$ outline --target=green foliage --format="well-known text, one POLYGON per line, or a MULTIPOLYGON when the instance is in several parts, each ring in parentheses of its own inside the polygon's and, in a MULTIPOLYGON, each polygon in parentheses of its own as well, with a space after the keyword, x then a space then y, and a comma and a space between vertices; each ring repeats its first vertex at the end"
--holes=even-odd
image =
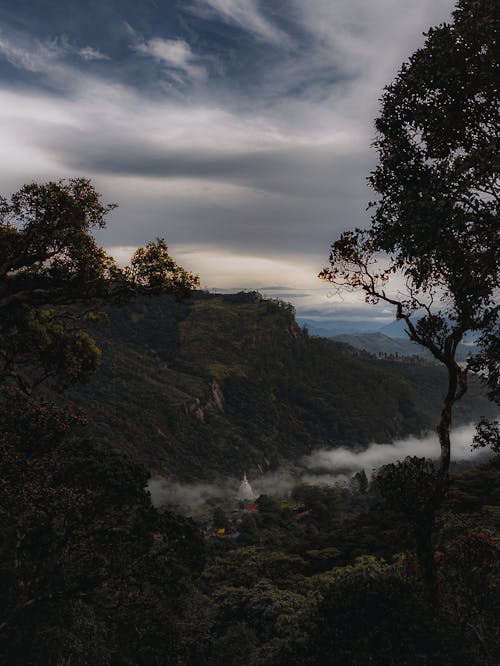
POLYGON ((472 662, 488 664, 494 663, 498 650, 498 630, 495 618, 499 616, 500 606, 497 592, 500 584, 500 541, 496 531, 477 525, 471 526, 462 525, 450 535, 446 550, 442 555, 441 571, 443 592, 442 608, 449 625, 458 628, 457 634, 462 634, 463 638, 457 640, 463 645, 462 658, 472 662))
POLYGON ((453 15, 454 21, 429 30, 425 46, 413 54, 384 94, 382 113, 376 123, 380 162, 371 179, 372 187, 382 196, 376 207, 372 236, 377 247, 395 255, 417 287, 444 289, 452 297, 459 324, 481 328, 482 310, 491 306, 491 296, 498 284, 499 244, 498 215, 498 165, 494 157, 498 148, 495 130, 498 120, 498 65, 495 47, 498 27, 497 7, 492 0, 460 0, 453 15))
POLYGON ((373 558, 361 558, 353 565, 338 571, 311 619, 312 628, 311 637, 304 652, 304 664, 327 664, 361 666, 368 663, 379 664, 416 664, 432 644, 432 625, 416 589, 389 566, 373 558))
POLYGON ((184 296, 199 284, 198 278, 181 268, 170 258, 166 244, 160 239, 135 252, 130 266, 122 270, 94 240, 91 230, 105 226, 105 216, 116 206, 103 204, 89 180, 80 178, 64 181, 25 185, 8 200, 2 198, 0 209, 0 382, 15 382, 23 391, 29 391, 53 376, 60 384, 69 384, 87 379, 97 366, 100 354, 93 340, 82 329, 82 320, 86 317, 97 318, 87 309, 98 308, 104 303, 128 298, 137 293, 146 294, 171 293, 184 296), (74 304, 85 304, 77 309, 74 304))
MULTIPOLYGON (((188 302, 176 303, 172 297, 138 298, 123 306, 108 308, 106 321, 88 329, 104 352, 100 369, 86 386, 71 389, 71 398, 89 409, 92 432, 101 440, 137 450, 148 467, 186 479, 213 479, 213 474, 238 474, 246 470, 271 469, 285 461, 296 461, 316 447, 366 445, 373 441, 383 442, 428 428, 438 416, 437 408, 446 376, 439 367, 421 362, 360 357, 350 348, 322 338, 310 337, 297 326, 291 313, 275 302, 262 299, 247 301, 240 297, 196 294, 188 302)), ((474 385, 457 421, 471 420, 476 414, 494 414, 474 385)))
POLYGON ((152 294, 175 293, 178 297, 189 295, 194 286, 198 286, 199 280, 195 276, 176 264, 169 254, 167 245, 163 239, 158 239, 154 242, 150 242, 146 246, 135 251, 131 259, 129 268, 124 270, 132 285, 152 294))
MULTIPOLYGON (((454 406, 468 389, 468 369, 473 369, 487 385, 489 397, 498 402, 500 367, 498 350, 500 269, 499 183, 498 172, 498 116, 499 100, 497 47, 498 13, 494 0, 459 0, 453 15, 454 22, 429 29, 424 47, 415 52, 383 94, 381 114, 376 122, 379 162, 369 181, 377 195, 370 229, 345 231, 331 247, 329 265, 319 276, 345 289, 363 291, 368 303, 383 301, 394 307, 396 317, 404 321, 410 339, 429 351, 447 369, 448 383, 437 428, 441 452, 439 464, 425 507, 426 520, 420 520, 417 550, 421 567, 426 571, 426 585, 430 600, 437 604, 437 580, 431 545, 435 516, 445 496, 451 453, 450 433, 454 406), (463 367, 458 361, 457 349, 467 331, 479 331, 480 353, 463 367), (405 289, 390 283, 395 274, 405 289)), ((488 436, 498 438, 498 430, 489 429, 488 436)), ((398 481, 393 473, 385 488, 398 481)), ((416 471, 415 464, 397 472, 416 471)))
POLYGON ((432 500, 435 488, 436 471, 432 461, 416 457, 408 457, 404 460, 396 463, 383 466, 376 474, 376 481, 384 498, 386 499, 409 517, 414 517, 429 510, 429 504, 432 500))
MULTIPOLYGON (((497 538, 483 509, 498 503, 497 462, 453 479, 449 499, 449 510, 439 545, 442 604, 439 625, 432 624, 422 596, 420 578, 412 556, 407 553, 406 519, 378 501, 371 488, 360 494, 355 489, 298 487, 290 504, 265 495, 259 500, 260 512, 244 515, 239 538, 222 542, 210 538, 206 546, 192 522, 153 509, 144 490, 147 473, 127 456, 78 436, 78 429, 85 426, 84 414, 72 404, 56 406, 47 401, 39 403, 11 389, 2 403, 0 462, 0 583, 4 592, 0 605, 0 656, 8 663, 105 664, 217 664, 223 655, 227 663, 249 665, 404 663, 455 664, 466 653, 468 663, 486 666, 495 650, 494 625, 497 609, 494 591, 498 578, 497 538), (472 515, 454 513, 450 510, 473 510, 472 515), (304 509, 312 510, 309 516, 297 519, 304 509)), ((229 518, 218 510, 217 523, 229 518)))
POLYGON ((500 455, 500 434, 499 423, 496 421, 487 421, 486 419, 482 419, 478 425, 476 434, 473 441, 473 448, 479 448, 490 447, 493 452, 500 455))
POLYGON ((105 664, 178 663, 182 616, 178 605, 188 591, 190 578, 202 567, 204 547, 200 536, 193 523, 167 513, 160 514, 152 508, 144 489, 148 474, 129 459, 89 441, 69 436, 82 420, 82 414, 71 405, 59 407, 46 402, 37 403, 16 392, 10 392, 1 404, 0 475, 2 479, 0 494, 0 580, 3 594, 0 606, 0 659, 7 663, 100 663, 105 664))
POLYGON ((329 266, 321 275, 326 279, 345 288, 363 290, 368 302, 384 301, 394 306, 396 316, 405 321, 411 340, 424 347, 448 369, 449 383, 440 425, 443 471, 445 477, 449 460, 449 431, 452 407, 467 390, 467 371, 457 363, 457 348, 467 330, 479 331, 482 353, 468 364, 486 380, 493 399, 498 385, 498 337, 499 307, 496 297, 499 289, 500 235, 498 220, 498 163, 493 157, 497 150, 498 98, 498 68, 495 48, 498 20, 495 4, 490 0, 460 0, 453 15, 455 21, 429 30, 424 47, 413 54, 383 95, 381 116, 376 121, 379 162, 369 181, 378 195, 370 229, 347 231, 332 246, 329 266), (399 273, 407 289, 397 294, 391 287, 390 278, 399 273), (381 252, 388 260, 383 267, 376 261, 381 252), (415 324, 412 318, 417 314, 420 318, 415 324))

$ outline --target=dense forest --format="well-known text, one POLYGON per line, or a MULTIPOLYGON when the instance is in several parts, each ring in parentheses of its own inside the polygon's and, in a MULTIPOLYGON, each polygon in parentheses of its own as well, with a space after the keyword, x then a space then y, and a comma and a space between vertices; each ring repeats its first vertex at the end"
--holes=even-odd
POLYGON ((498 126, 497 10, 492 0, 460 0, 451 22, 430 30, 424 43, 385 90, 376 124, 379 163, 369 179, 376 196, 370 228, 345 231, 332 245, 327 266, 319 276, 339 289, 362 292, 368 304, 385 303, 430 358, 378 357, 345 344, 311 335, 296 323, 292 305, 251 292, 223 295, 200 292, 198 277, 175 263, 163 238, 137 249, 126 266, 119 265, 94 239, 112 209, 86 178, 27 184, 0 205, 0 662, 19 666, 138 666, 231 664, 235 666, 496 665, 500 651, 499 610, 500 432, 494 417, 500 405, 500 239, 498 221, 498 165, 492 128, 498 126), (434 428, 438 458, 412 456, 347 476, 342 482, 314 483, 292 473, 306 456, 319 449, 359 451, 434 428), (210 480, 215 487, 246 471, 252 481, 267 472, 271 481, 258 497, 246 480, 222 496, 206 495, 202 512, 153 499, 151 474, 160 474, 195 496, 210 480), (468 446, 483 451, 479 461, 456 463, 452 424, 479 421, 468 446), (476 341, 475 355, 464 363, 457 350, 470 333, 476 341), (404 276, 397 291, 388 288, 394 275, 404 276), (284 471, 291 471, 286 490, 278 482, 284 471))
MULTIPOLYGON (((338 343, 309 335, 295 323, 292 307, 252 292, 226 296, 197 293, 179 302, 169 295, 138 295, 126 304, 114 305, 89 318, 71 304, 66 316, 77 317, 80 336, 91 331, 103 353, 86 384, 70 387, 65 397, 50 378, 31 395, 7 380, 3 393, 0 423, 2 435, 1 558, 2 602, 1 653, 4 663, 35 664, 218 664, 222 656, 230 664, 454 664, 464 662, 493 665, 496 645, 499 495, 497 455, 452 477, 433 542, 440 588, 439 623, 434 608, 427 604, 415 550, 421 529, 419 506, 432 478, 409 474, 396 503, 385 490, 384 470, 370 479, 360 471, 347 484, 320 486, 294 482, 284 491, 278 483, 252 502, 239 501, 234 490, 206 498, 202 512, 183 506, 185 518, 167 505, 153 508, 146 487, 151 470, 182 481, 221 480, 248 467, 256 475, 299 460, 315 446, 363 446, 427 428, 433 421, 446 378, 439 366, 417 359, 382 360, 338 343)), ((27 350, 17 338, 15 351, 31 361, 22 376, 28 378, 34 359, 51 353, 50 320, 47 327, 26 328, 27 350)), ((471 382, 469 403, 463 402, 463 420, 492 409, 479 383, 471 382)), ((60 372, 73 372, 82 350, 73 348, 60 372)), ((11 311, 13 325, 35 310, 11 311)), ((422 459, 407 460, 418 473, 422 459)), ((183 486, 196 494, 197 484, 183 486)))
POLYGON ((149 474, 126 454, 81 436, 85 415, 72 404, 59 407, 13 394, 7 397, 1 423, 3 436, 2 479, 2 658, 5 663, 33 664, 58 663, 151 664, 218 664, 223 656, 229 664, 434 664, 494 664, 497 646, 499 514, 498 455, 476 469, 453 476, 438 521, 439 532, 434 542, 440 589, 439 615, 427 605, 414 549, 419 530, 418 511, 407 510, 416 490, 410 479, 400 506, 382 497, 378 483, 358 474, 348 486, 296 485, 288 496, 265 494, 252 503, 212 503, 212 512, 196 522, 164 509, 154 510, 144 488, 149 474))
MULTIPOLYGON (((404 435, 421 433, 435 424, 446 378, 441 367, 414 359, 382 360, 328 340, 310 335, 295 324, 293 308, 285 302, 264 299, 256 292, 225 295, 198 294, 180 304, 168 296, 138 299, 124 307, 114 307, 91 331, 103 351, 101 366, 84 386, 68 391, 71 399, 88 409, 91 433, 102 441, 137 452, 149 469, 182 479, 210 479, 215 474, 240 476, 245 469, 254 475, 277 467, 282 463, 294 463, 315 448, 329 448, 337 446, 364 447, 373 442, 386 443, 404 435)), ((457 424, 496 414, 494 406, 482 394, 477 381, 457 409, 457 424)))

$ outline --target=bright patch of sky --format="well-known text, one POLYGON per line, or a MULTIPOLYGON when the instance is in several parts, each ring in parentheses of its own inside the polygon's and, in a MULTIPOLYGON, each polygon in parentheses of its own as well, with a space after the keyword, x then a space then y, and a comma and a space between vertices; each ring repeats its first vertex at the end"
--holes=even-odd
POLYGON ((454 4, 449 0, 380 0, 376 3, 363 0, 192 0, 173 2, 122 0, 15 0, 4 0, 0 7, 0 139, 4 157, 0 166, 4 195, 28 181, 75 176, 91 177, 106 200, 120 203, 99 240, 117 255, 157 236, 166 238, 175 257, 200 275, 207 288, 265 288, 280 284, 282 297, 293 301, 299 311, 335 316, 359 316, 358 308, 365 308, 367 318, 375 313, 355 299, 334 300, 330 287, 315 278, 327 259, 329 245, 343 228, 368 225, 367 201, 372 197, 365 180, 376 159, 371 147, 379 98, 385 85, 391 82, 402 62, 424 42, 423 30, 449 19, 454 4))

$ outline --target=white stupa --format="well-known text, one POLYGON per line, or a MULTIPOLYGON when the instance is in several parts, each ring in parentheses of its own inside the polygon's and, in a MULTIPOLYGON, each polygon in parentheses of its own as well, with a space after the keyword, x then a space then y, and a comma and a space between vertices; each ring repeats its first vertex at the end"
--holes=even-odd
POLYGON ((245 473, 241 482, 238 493, 237 498, 240 501, 251 501, 256 500, 258 496, 253 491, 245 473))

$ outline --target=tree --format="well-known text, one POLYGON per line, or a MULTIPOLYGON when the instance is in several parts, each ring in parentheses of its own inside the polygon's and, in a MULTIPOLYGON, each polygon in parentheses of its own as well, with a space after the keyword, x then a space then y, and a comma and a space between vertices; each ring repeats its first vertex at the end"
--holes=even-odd
POLYGON ((372 556, 358 557, 354 564, 333 569, 333 579, 324 596, 312 611, 307 621, 310 625, 310 634, 301 663, 347 666, 361 666, 368 663, 376 665, 426 663, 428 655, 435 655, 440 646, 435 630, 428 618, 428 610, 423 606, 414 582, 401 576, 396 568, 372 556))
POLYGON ((135 294, 173 293, 184 296, 200 283, 198 278, 176 264, 170 256, 164 240, 159 239, 136 251, 129 266, 122 268, 97 244, 91 233, 93 229, 105 227, 105 217, 116 206, 105 205, 89 180, 79 178, 64 181, 25 185, 8 200, 0 197, 0 381, 14 381, 26 392, 51 377, 68 383, 84 379, 95 369, 100 354, 95 343, 82 327, 85 320, 97 316, 92 311, 106 303, 127 299, 135 294))
POLYGON ((26 185, 9 200, 0 199, 0 387, 0 461, 0 578, 3 596, 0 602, 0 661, 11 663, 179 663, 178 653, 191 630, 181 608, 191 576, 202 567, 204 547, 201 535, 192 522, 154 509, 144 490, 149 473, 132 460, 78 435, 77 427, 85 422, 85 415, 72 404, 62 405, 32 397, 33 389, 50 378, 57 380, 57 388, 86 378, 95 369, 100 352, 85 328, 86 320, 95 318, 100 307, 141 294, 172 293, 181 297, 198 284, 198 278, 178 266, 171 258, 162 239, 136 251, 129 266, 120 269, 90 235, 93 228, 104 226, 106 215, 114 206, 104 206, 89 180, 75 179, 56 183, 26 185))
MULTIPOLYGON (((328 265, 319 276, 342 288, 363 291, 368 303, 386 302, 394 307, 396 317, 404 321, 409 338, 425 347, 447 368, 448 382, 438 427, 441 454, 429 503, 430 515, 434 515, 441 504, 446 487, 450 458, 450 434, 453 406, 466 392, 469 367, 481 374, 487 383, 490 397, 499 401, 498 383, 500 363, 498 351, 500 270, 500 225, 498 221, 499 188, 498 171, 498 66, 495 46, 498 32, 498 14, 494 0, 460 0, 453 15, 454 21, 429 30, 424 47, 413 54, 383 95, 381 113, 376 123, 379 163, 368 180, 379 198, 370 205, 374 211, 370 229, 344 232, 332 246, 328 265), (468 331, 480 334, 481 353, 462 368, 456 360, 457 347, 468 331)), ((435 589, 435 574, 429 569, 427 575, 435 589)), ((431 558, 427 555, 427 566, 432 568, 431 558)))
POLYGON ((2 592, 0 603, 0 662, 16 664, 40 663, 107 664, 177 663, 185 628, 195 619, 185 618, 180 606, 189 591, 190 579, 200 571, 204 561, 204 544, 201 534, 192 521, 153 508, 144 489, 149 473, 129 458, 79 436, 78 427, 84 423, 84 415, 75 405, 58 406, 44 400, 37 400, 11 388, 7 392, 0 416, 0 582, 2 592))

